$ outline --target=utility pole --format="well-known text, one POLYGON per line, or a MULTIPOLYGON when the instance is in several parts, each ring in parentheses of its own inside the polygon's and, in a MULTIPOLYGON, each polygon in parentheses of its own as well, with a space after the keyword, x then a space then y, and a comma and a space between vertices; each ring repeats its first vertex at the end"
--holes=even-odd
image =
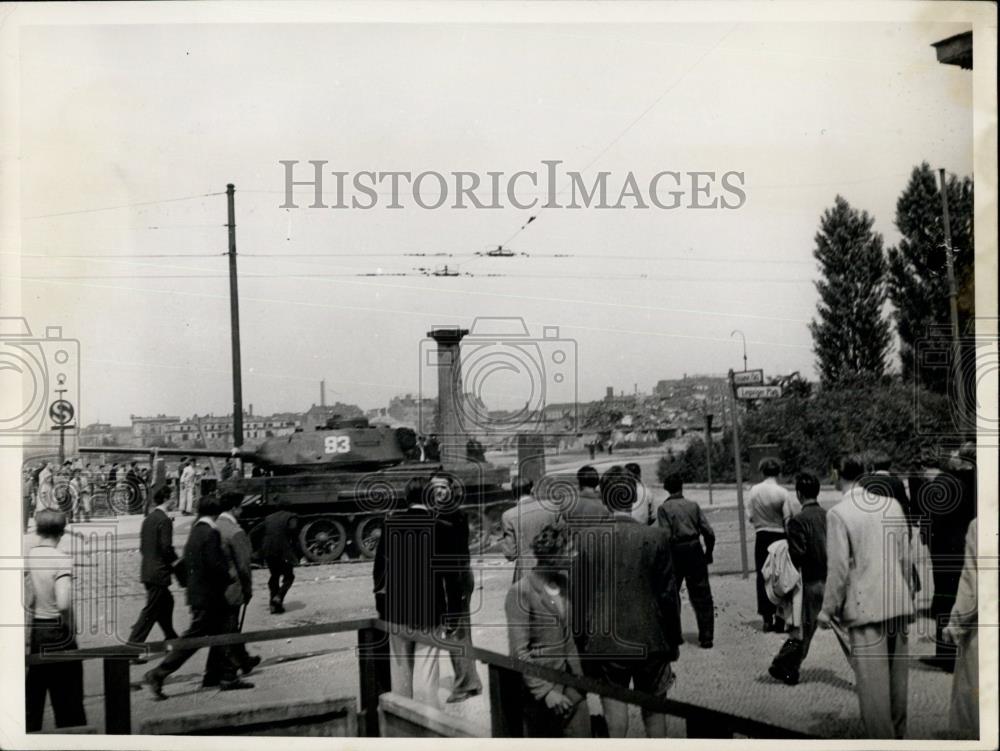
POLYGON ((228 184, 226 193, 228 206, 228 250, 230 285, 230 296, 233 396, 233 443, 236 448, 243 446, 243 420, 241 370, 240 337, 238 295, 236 251, 234 184, 228 184))
POLYGON ((741 455, 739 437, 739 419, 736 401, 736 393, 733 370, 729 370, 729 379, 733 429, 733 439, 738 512, 739 532, 740 536, 739 540, 743 578, 748 579, 749 568, 746 544, 746 525, 742 478, 741 455))
POLYGON ((712 465, 712 457, 713 445, 711 432, 713 419, 713 414, 707 412, 705 416, 706 437, 705 435, 706 451, 707 475, 709 498, 709 505, 713 505, 712 465))
POLYGON ((745 336, 743 332, 739 330, 735 330, 731 332, 731 339, 735 334, 739 334, 741 338, 743 347, 743 358, 744 370, 745 372, 748 368, 747 362, 748 363, 746 347, 746 340, 745 336))
POLYGON ((947 180, 945 168, 939 169, 943 219, 944 239, 949 296, 950 323, 952 343, 954 376, 957 388, 955 390, 956 407, 959 417, 959 431, 965 431, 967 417, 962 362, 961 344, 958 319, 957 296, 957 287, 954 266, 952 240, 947 192, 947 180))

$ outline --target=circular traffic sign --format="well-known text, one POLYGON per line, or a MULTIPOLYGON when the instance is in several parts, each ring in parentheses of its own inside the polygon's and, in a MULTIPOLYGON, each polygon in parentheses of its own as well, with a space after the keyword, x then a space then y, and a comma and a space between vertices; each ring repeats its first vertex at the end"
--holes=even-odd
POLYGON ((68 401, 64 399, 58 399, 51 404, 49 411, 50 418, 58 425, 64 425, 68 423, 73 419, 75 412, 73 405, 68 401))

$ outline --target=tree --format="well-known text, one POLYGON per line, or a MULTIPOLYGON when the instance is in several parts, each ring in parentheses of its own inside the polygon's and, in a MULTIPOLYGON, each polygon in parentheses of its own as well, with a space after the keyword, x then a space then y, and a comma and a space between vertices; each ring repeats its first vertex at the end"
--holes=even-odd
MULTIPOLYGON (((898 245, 888 250, 888 293, 895 310, 893 316, 899 337, 902 374, 905 380, 915 380, 939 393, 947 389, 949 369, 940 367, 940 360, 918 363, 918 349, 922 347, 947 353, 950 340, 949 290, 947 277, 941 197, 937 177, 926 162, 913 169, 908 183, 897 202, 895 224, 903 236, 898 245)), ((950 175, 947 184, 950 222, 958 297, 960 334, 973 333, 969 327, 975 316, 973 214, 973 180, 950 175)))
POLYGON ((923 451, 936 445, 942 436, 953 431, 950 400, 945 396, 888 377, 879 382, 858 383, 835 389, 822 389, 813 396, 792 395, 767 401, 752 413, 747 413, 743 428, 743 439, 748 446, 759 443, 778 443, 784 474, 791 475, 805 468, 826 475, 844 454, 883 450, 899 469, 913 467, 923 451))
POLYGON ((815 283, 820 299, 817 312, 819 318, 810 324, 821 382, 825 385, 877 379, 883 375, 891 340, 889 323, 883 316, 883 307, 886 300, 886 266, 881 235, 872 230, 874 219, 866 212, 856 210, 842 197, 837 195, 834 207, 825 211, 821 219, 814 255, 820 265, 822 279, 815 283))

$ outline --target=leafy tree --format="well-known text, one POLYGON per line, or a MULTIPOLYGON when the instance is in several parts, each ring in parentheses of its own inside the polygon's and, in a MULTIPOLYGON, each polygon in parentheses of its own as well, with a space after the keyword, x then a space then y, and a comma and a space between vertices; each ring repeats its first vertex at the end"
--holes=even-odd
MULTIPOLYGON (((917 348, 922 347, 947 353, 950 340, 949 286, 947 276, 941 196, 937 176, 926 162, 913 169, 908 183, 897 202, 895 224, 903 236, 898 245, 888 250, 888 293, 895 309, 893 315, 900 340, 902 374, 905 380, 918 380, 922 385, 940 392, 946 391, 949 369, 940 367, 940 360, 917 363, 917 348)), ((962 334, 973 333, 969 327, 975 316, 973 206, 973 180, 950 175, 947 184, 950 222, 958 297, 959 329, 962 334)))
POLYGON ((886 268, 881 235, 872 230, 874 219, 866 212, 852 208, 844 198, 838 195, 833 208, 826 210, 821 219, 814 255, 820 265, 822 279, 815 283, 820 299, 817 312, 819 318, 810 324, 821 382, 826 385, 879 378, 883 374, 891 340, 889 324, 883 317, 882 311, 886 298, 885 276, 886 268))
POLYGON ((813 397, 789 396, 769 401, 746 415, 742 437, 746 444, 777 443, 785 476, 807 468, 825 475, 844 454, 871 451, 885 451, 901 469, 913 465, 923 450, 934 446, 942 435, 952 432, 953 419, 949 398, 887 378, 880 382, 856 383, 847 387, 821 390, 813 397))

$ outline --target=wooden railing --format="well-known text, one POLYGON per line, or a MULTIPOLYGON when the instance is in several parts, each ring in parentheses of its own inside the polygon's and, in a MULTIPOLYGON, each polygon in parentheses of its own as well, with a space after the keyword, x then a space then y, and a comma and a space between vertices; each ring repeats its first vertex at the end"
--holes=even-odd
MULTIPOLYGON (((43 664, 58 660, 101 660, 103 665, 105 732, 109 734, 132 734, 130 671, 130 660, 136 656, 163 653, 176 650, 279 640, 357 631, 359 686, 359 731, 366 737, 379 736, 378 697, 390 689, 388 634, 390 628, 397 634, 421 643, 454 651, 467 650, 464 644, 434 638, 424 632, 413 632, 375 618, 363 618, 321 624, 146 643, 135 647, 124 645, 52 652, 26 657, 27 664, 43 664)), ((731 738, 736 734, 753 738, 785 738, 806 739, 814 737, 796 730, 689 703, 622 688, 593 678, 574 675, 529 663, 489 650, 473 647, 467 655, 488 666, 491 737, 522 737, 523 675, 529 675, 685 720, 688 738, 731 738)))

